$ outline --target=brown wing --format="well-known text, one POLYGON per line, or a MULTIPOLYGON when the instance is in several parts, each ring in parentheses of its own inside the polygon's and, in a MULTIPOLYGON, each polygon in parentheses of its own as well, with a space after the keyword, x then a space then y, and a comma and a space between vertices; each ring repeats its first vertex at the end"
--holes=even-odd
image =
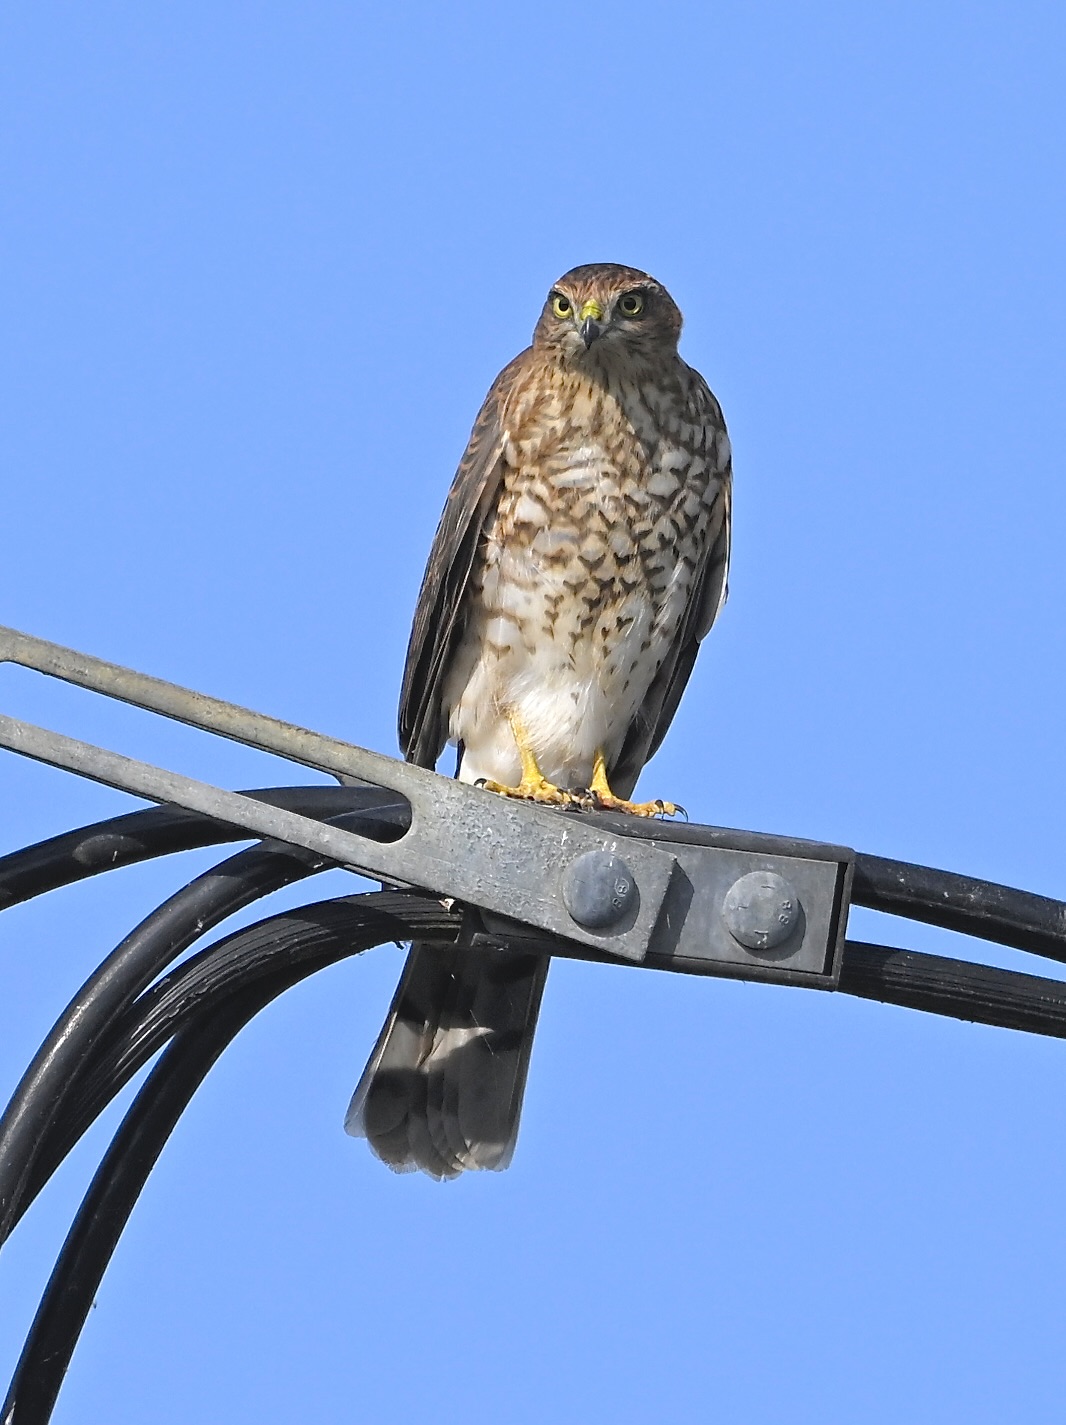
POLYGON ((498 497, 503 468, 502 402, 528 364, 531 352, 528 348, 506 367, 495 380, 478 415, 439 522, 418 599, 405 665, 398 717, 399 744, 406 760, 433 768, 447 739, 441 688, 464 628, 464 598, 484 527, 498 497))
MULTIPOLYGON (((710 630, 726 599, 731 533, 731 467, 727 465, 721 477, 721 483, 702 561, 697 571, 690 600, 674 641, 628 731, 616 764, 610 771, 611 784, 617 795, 629 797, 642 768, 659 747, 671 723, 692 670, 700 643, 710 630)), ((724 429, 717 404, 708 389, 712 411, 717 412, 717 422, 724 429)))

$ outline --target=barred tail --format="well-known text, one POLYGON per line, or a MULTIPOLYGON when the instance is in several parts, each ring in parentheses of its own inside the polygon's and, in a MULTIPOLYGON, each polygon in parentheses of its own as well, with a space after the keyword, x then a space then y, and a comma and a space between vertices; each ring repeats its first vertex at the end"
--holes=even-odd
POLYGON ((514 1151, 535 1027, 549 963, 546 956, 502 949, 463 949, 416 943, 412 947, 388 1016, 350 1104, 344 1125, 350 1135, 366 1138, 375 1154, 398 1173, 420 1169, 436 1179, 451 1179, 468 1169, 504 1169, 514 1151))

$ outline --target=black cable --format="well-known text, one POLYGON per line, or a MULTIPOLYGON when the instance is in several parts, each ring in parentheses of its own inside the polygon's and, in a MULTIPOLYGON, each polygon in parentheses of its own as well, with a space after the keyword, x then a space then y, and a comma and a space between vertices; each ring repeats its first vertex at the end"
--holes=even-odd
MULTIPOLYGON (((172 961, 214 926, 259 898, 328 867, 331 863, 309 852, 274 842, 244 850, 196 879, 154 911, 103 962, 65 1008, 20 1081, 0 1121, 0 1243, 6 1240, 35 1195, 30 1183, 43 1181, 33 1171, 34 1161, 43 1155, 61 1117, 63 1101, 104 1043, 110 1027, 126 1006, 172 961)), ((389 816, 405 809, 393 796, 391 804, 382 805, 379 793, 371 810, 332 817, 331 822, 369 834, 392 829, 389 816)), ((47 1177, 77 1139, 80 1131, 57 1158, 49 1153, 47 1177)), ((353 789, 336 789, 345 792, 351 802, 353 789)))
MULTIPOLYGON (((80 1077, 60 1122, 53 1124, 26 1191, 26 1202, 31 1201, 74 1142, 132 1076, 175 1034, 217 997, 238 990, 263 973, 279 973, 271 940, 265 964, 248 957, 249 941, 241 934, 202 951, 153 985, 116 1021, 106 1047, 80 1077)), ((1061 982, 937 956, 848 942, 845 948, 840 991, 928 1012, 1035 1033, 1066 1037, 1066 987, 1061 982)), ((354 902, 333 901, 307 907, 294 915, 302 921, 335 916, 336 908, 354 902)), ((543 948, 564 955, 576 953, 566 942, 545 940, 543 948)))
POLYGON ((848 940, 845 945, 839 988, 840 992, 972 1022, 1056 1037, 1066 1037, 1066 982, 944 957, 848 940))
MULTIPOLYGON (((255 945, 243 930, 195 955, 149 988, 117 1016, 69 1086, 28 1161, 19 1196, 11 1214, 11 1231, 81 1136, 136 1073, 189 1021, 235 987, 242 988, 265 973, 255 959, 248 961, 249 945, 255 945)), ((268 938, 268 973, 285 973, 276 961, 272 937, 298 922, 315 923, 324 916, 330 922, 337 913, 334 907, 352 904, 362 907, 363 896, 316 904, 261 923, 274 928, 268 938)), ((451 912, 453 939, 458 932, 462 913, 451 912)), ((301 973, 307 973, 333 962, 328 958, 301 973)), ((440 920, 441 935, 447 922, 440 920)))
POLYGON ((852 899, 855 904, 929 923, 1066 963, 1066 903, 1005 886, 923 866, 862 854, 856 857, 852 899))
POLYGON ((18 1085, 0 1121, 0 1243, 6 1239, 32 1200, 26 1187, 34 1161, 41 1154, 61 1116, 65 1097, 89 1066, 115 1018, 163 968, 221 920, 279 886, 308 875, 314 867, 294 855, 254 848, 239 854, 200 877, 165 902, 127 936, 77 992, 47 1036, 18 1085))
MULTIPOLYGON (((453 943, 460 930, 461 916, 432 900, 389 892, 320 903, 285 913, 238 932, 179 967, 139 1000, 136 1014, 125 1027, 125 1044, 113 1046, 114 1069, 126 1078, 171 1035, 172 1044, 138 1095, 90 1188, 45 1293, 5 1406, 4 1425, 42 1425, 47 1420, 93 1297, 138 1194, 180 1113, 210 1066, 244 1023, 286 988, 319 969, 386 939, 437 939, 453 943)), ((1066 988, 1057 982, 923 954, 847 942, 840 988, 844 992, 943 1014, 1061 1036, 1066 1035, 1066 988)))
MULTIPOLYGON (((913 956, 909 962, 916 983, 900 979, 898 957, 887 972, 887 987, 868 969, 865 981, 845 973, 843 990, 917 1008, 1039 1033, 1061 1033, 1057 1016, 1060 998, 1053 982, 1019 974, 1012 982, 1008 973, 957 960, 913 956), (939 966, 934 977, 929 971, 932 965, 939 966), (852 988, 861 982, 873 988, 852 988), (1012 1013, 1011 996, 1018 1000, 1012 1013), (959 994, 949 991, 953 981, 959 994), (987 1005, 980 997, 987 991, 987 1005)), ((36 1168, 28 1175, 21 1198, 11 1211, 9 1230, 72 1145, 118 1089, 169 1036, 155 1027, 151 1050, 142 1054, 125 1049, 126 1061, 120 1065, 111 1054, 96 1053, 92 1064, 85 1063, 79 1082, 79 1104, 60 1120, 55 1116, 46 1137, 35 1141, 36 1168)), ((888 887, 893 888, 901 873, 910 873, 911 889, 898 894, 915 895, 915 883, 939 888, 947 907, 934 906, 928 914, 963 929, 958 919, 961 912, 988 920, 988 908, 976 893, 986 891, 988 898, 1017 917, 1018 903, 1035 902, 1045 911, 1061 909, 1057 903, 924 868, 861 857, 864 864, 863 899, 878 908, 889 908, 887 898, 881 897, 866 868, 892 876, 888 887), (944 886, 957 881, 968 898, 960 913, 957 894, 953 901, 944 897, 944 886)), ((150 1004, 138 1002, 133 1016, 146 1014, 150 1004)), ((133 1035, 135 1031, 125 1023, 115 1030, 120 1035, 133 1035)), ((155 988, 161 993, 169 993, 169 983, 155 988)), ((912 952, 894 951, 896 957, 912 952)), ((1009 928, 999 925, 1006 937, 1009 928)))
POLYGON ((246 1019, 242 1001, 231 1002, 175 1040, 147 1080, 115 1136, 89 1188, 54 1267, 15 1370, 0 1417, 5 1425, 42 1425, 50 1419, 63 1379, 96 1291, 139 1194, 166 1141, 200 1082, 246 1019))
MULTIPOLYGON (((209 949, 146 991, 147 982, 209 926, 203 917, 189 939, 189 925, 203 909, 218 920, 279 885, 321 869, 324 863, 293 848, 266 846, 242 853, 183 891, 155 913, 120 948, 126 955, 135 936, 149 934, 131 958, 138 972, 119 978, 124 993, 90 998, 90 1007, 104 1008, 88 1053, 71 1055, 59 1102, 27 1083, 27 1097, 47 1105, 43 1152, 21 1182, 36 1191, 97 1112, 170 1037, 172 1042, 126 1119, 92 1187, 48 1289, 13 1387, 20 1414, 3 1416, 4 1425, 47 1417, 85 1314, 73 1325, 63 1301, 82 1301, 86 1261, 91 1282, 85 1311, 146 1176, 183 1107, 223 1046, 262 1005, 304 976, 365 946, 353 943, 352 924, 367 914, 367 899, 383 905, 389 896, 329 902, 261 923, 209 949), (42 1415, 24 1414, 27 1381, 39 1378, 45 1360, 63 1360, 42 1415), (55 1352, 55 1332, 69 1336, 69 1350, 55 1352), (136 1159, 130 1173, 123 1167, 123 1153, 136 1159)), ((840 991, 944 1015, 1066 1038, 1066 987, 1055 981, 937 956, 847 942, 840 991)), ((945 872, 876 857, 857 856, 853 903, 931 923, 1059 960, 1066 960, 1066 906, 1051 899, 945 872)), ((192 846, 245 838, 244 832, 190 813, 163 808, 114 819, 0 859, 0 908, 105 869, 192 846)), ((402 834, 406 820, 393 794, 376 789, 316 788, 259 792, 262 799, 325 819, 340 806, 376 799, 382 818, 380 840, 402 834)), ((432 921, 437 937, 454 939, 460 920, 432 901, 396 895, 406 917, 394 917, 380 938, 431 938, 430 930, 412 927, 412 918, 432 921)), ((656 828, 656 839, 735 843, 736 834, 707 828, 656 828)), ((582 953, 560 941, 554 953, 582 953)), ((749 833, 752 849, 767 839, 749 833)))
MULTIPOLYGON (((255 839, 248 831, 175 806, 144 809, 90 825, 0 857, 0 910, 93 875, 152 858, 220 843, 255 839)), ((322 821, 344 812, 379 809, 383 823, 376 839, 394 840, 410 826, 410 809, 393 791, 369 786, 312 786, 259 789, 242 792, 245 796, 322 821)))
POLYGON ((212 1065, 243 1026, 283 990, 317 969, 389 939, 455 940, 461 918, 436 902, 406 895, 382 892, 325 903, 306 910, 286 913, 239 932, 200 957, 202 969, 214 960, 215 990, 203 986, 197 1012, 189 1017, 135 1098, 92 1181, 45 1290, 0 1415, 3 1425, 46 1425, 95 1294, 141 1189, 181 1114, 212 1065))
MULTIPOLYGON (((265 937, 252 939, 242 931, 190 958, 147 990, 116 1025, 106 1058, 96 1066, 93 1083, 83 1083, 82 1113, 95 1117, 129 1078, 171 1037, 222 996, 242 991, 262 976, 285 975, 291 956, 274 945, 275 929, 323 922, 332 925, 353 906, 362 915, 367 896, 317 903, 258 924, 265 937)), ((845 943, 839 991, 951 1017, 1035 1033, 1066 1037, 1066 984, 1060 981, 922 953, 850 941, 845 943)), ((444 911, 439 902, 425 902, 442 937, 448 927, 454 940, 463 923, 459 910, 444 911)), ((570 958, 586 958, 588 951, 564 941, 545 938, 539 945, 544 952, 570 958)), ((323 968, 337 957, 331 946, 327 956, 316 961, 314 969, 323 968)), ((300 948, 291 963, 302 965, 306 951, 300 948)))

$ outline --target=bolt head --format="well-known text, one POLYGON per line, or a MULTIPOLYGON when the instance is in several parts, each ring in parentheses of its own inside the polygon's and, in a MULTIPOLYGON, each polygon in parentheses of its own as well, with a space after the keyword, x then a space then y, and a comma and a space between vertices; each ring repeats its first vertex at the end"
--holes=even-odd
POLYGON ((563 880, 562 893, 563 902, 572 919, 586 929, 601 929, 617 924, 637 902, 638 894, 635 880, 627 865, 620 857, 605 851, 590 851, 576 858, 567 869, 563 880))
POLYGON ((801 912, 799 899, 791 885, 785 878, 772 871, 760 871, 747 874, 738 879, 724 896, 723 913, 726 925, 734 939, 745 948, 758 952, 774 949, 786 941, 799 923, 801 912))

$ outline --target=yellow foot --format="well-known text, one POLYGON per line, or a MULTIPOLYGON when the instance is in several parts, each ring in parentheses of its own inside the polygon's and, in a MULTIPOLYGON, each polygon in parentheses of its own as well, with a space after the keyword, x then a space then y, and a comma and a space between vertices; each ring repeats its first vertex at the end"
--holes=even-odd
POLYGON ((616 797, 612 794, 592 790, 596 809, 615 811, 642 817, 687 815, 684 808, 678 804, 662 800, 637 803, 616 797))
POLYGON ((521 777, 517 786, 511 787, 490 779, 482 779, 476 784, 503 796, 533 801, 541 804, 561 807, 587 809, 594 805, 592 797, 586 793, 568 791, 558 787, 545 778, 538 765, 531 743, 518 715, 512 709, 507 715, 519 754, 521 766, 521 777))
POLYGON ((595 806, 599 809, 619 812, 644 817, 687 815, 683 807, 668 801, 660 800, 637 803, 615 796, 609 786, 604 756, 601 750, 595 756, 592 782, 589 790, 595 806))
POLYGON ((535 776, 524 776, 517 786, 509 787, 490 779, 480 779, 477 785, 495 793, 512 798, 528 800, 546 805, 581 808, 590 806, 590 799, 579 794, 557 787, 539 774, 535 776))

